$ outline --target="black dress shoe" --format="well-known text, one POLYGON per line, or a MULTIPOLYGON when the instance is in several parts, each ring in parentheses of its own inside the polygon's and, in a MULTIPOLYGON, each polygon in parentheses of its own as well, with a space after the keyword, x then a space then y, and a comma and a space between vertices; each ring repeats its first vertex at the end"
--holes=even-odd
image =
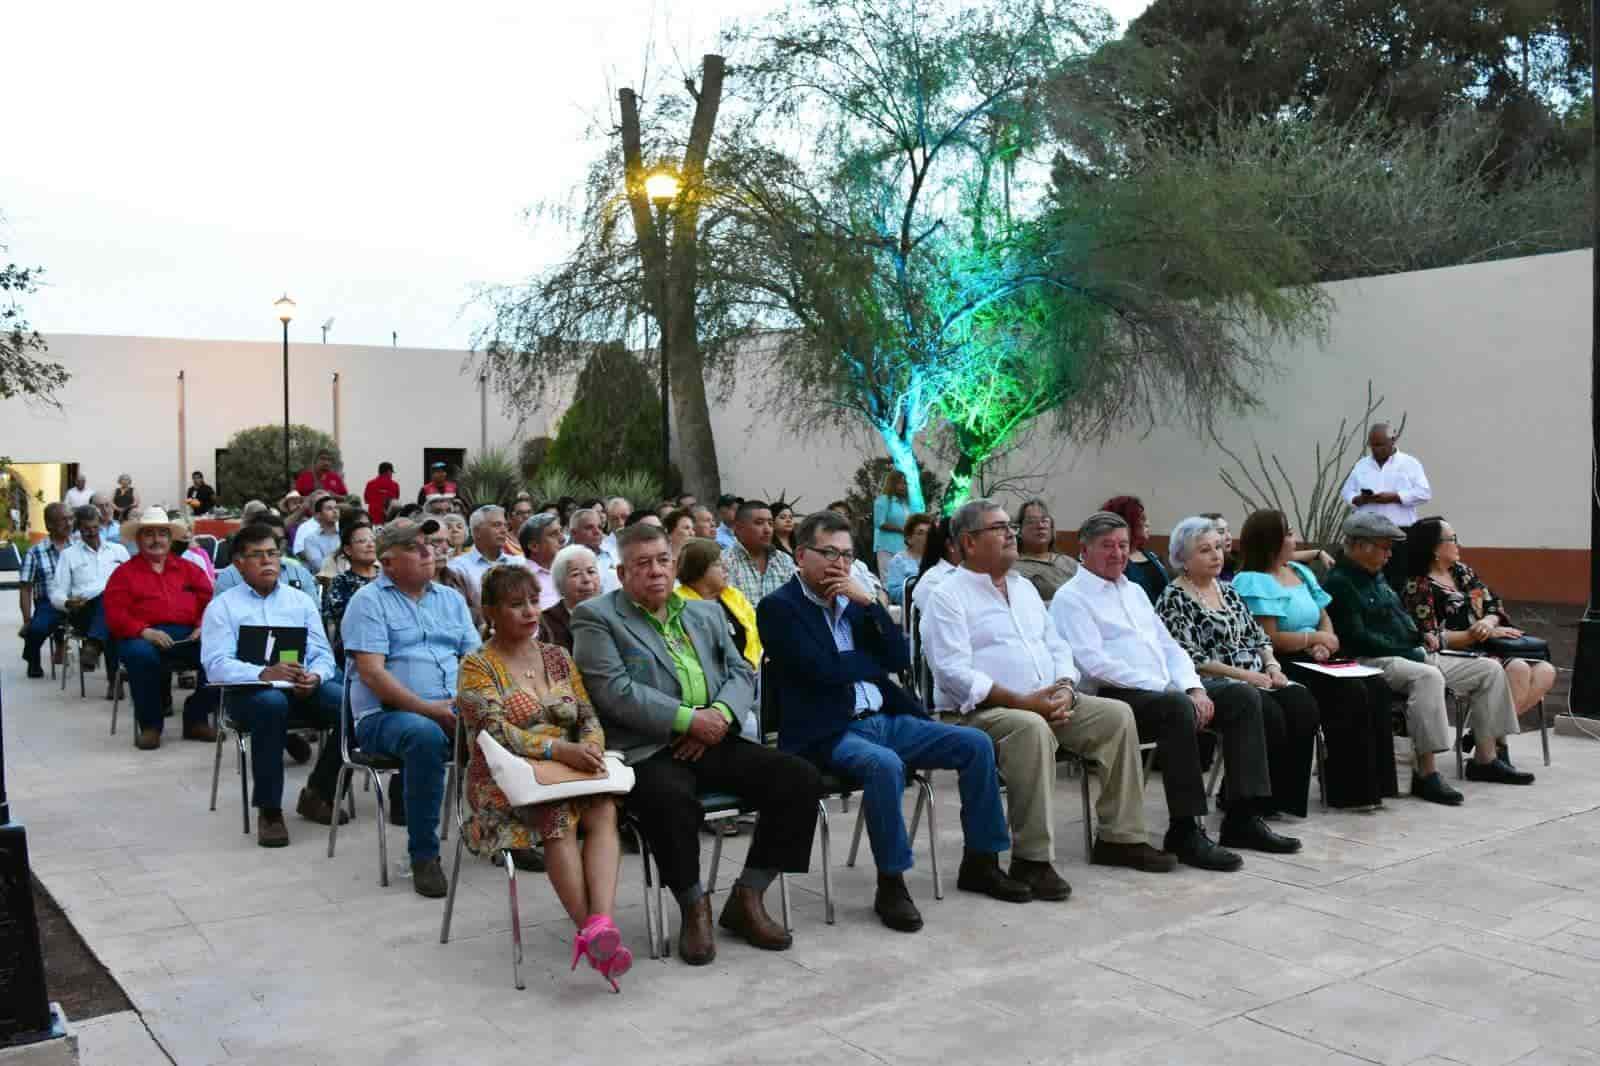
POLYGON ((874 910, 884 925, 893 930, 910 933, 919 931, 923 926, 923 919, 910 897, 902 875, 879 875, 874 905, 874 910))
POLYGON ((294 732, 290 732, 285 735, 284 742, 284 750, 296 764, 304 765, 311 759, 311 746, 304 736, 294 732))
POLYGON ((1465 775, 1468 780, 1484 782, 1518 785, 1531 785, 1536 778, 1532 773, 1518 770, 1502 759, 1498 758, 1487 763, 1481 763, 1475 760, 1470 761, 1466 764, 1465 775))
POLYGON ((964 854, 958 873, 957 886, 960 890, 984 894, 996 899, 1008 902, 1024 903, 1032 900, 1033 894, 1028 885, 1012 878, 1002 871, 996 854, 969 851, 964 854))
POLYGON ((1446 783, 1436 770, 1428 775, 1413 775, 1411 788, 1412 796, 1431 802, 1451 806, 1461 805, 1464 798, 1461 793, 1446 783))
POLYGON ((1276 854, 1290 854, 1301 850, 1301 842, 1297 839, 1274 832, 1259 815, 1231 816, 1224 820, 1220 835, 1220 843, 1229 848, 1242 848, 1276 854))
POLYGON ((31 679, 38 679, 44 677, 44 672, 41 666, 36 664, 29 664, 27 667, 26 676, 31 679))
POLYGON ((1009 873, 1010 878, 1027 885, 1035 899, 1050 901, 1065 901, 1071 896, 1071 886, 1057 872, 1049 862, 1013 858, 1009 873))
POLYGON ((1220 872, 1230 872, 1238 870, 1243 864, 1242 857, 1212 841, 1203 827, 1194 821, 1187 826, 1170 828, 1164 841, 1163 850, 1172 853, 1179 862, 1196 868, 1220 872))

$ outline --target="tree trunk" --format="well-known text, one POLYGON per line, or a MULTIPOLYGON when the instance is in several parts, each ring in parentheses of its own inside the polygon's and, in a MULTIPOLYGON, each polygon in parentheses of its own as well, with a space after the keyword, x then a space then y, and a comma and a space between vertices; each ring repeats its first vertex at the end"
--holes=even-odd
POLYGON ((973 478, 978 466, 973 456, 962 452, 952 470, 950 480, 941 503, 941 514, 950 515, 970 498, 973 478))
POLYGON ((630 88, 619 93, 627 193, 644 270, 647 301, 666 339, 661 356, 670 373, 671 426, 676 435, 676 452, 684 489, 704 499, 715 499, 721 491, 719 470, 704 381, 704 358, 698 342, 696 303, 698 271, 698 218, 702 197, 705 162, 721 99, 724 68, 724 58, 709 53, 703 57, 701 86, 695 94, 696 108, 679 173, 680 193, 669 216, 671 232, 664 259, 661 252, 666 235, 658 233, 644 184, 647 173, 643 155, 637 97, 630 88))
POLYGON ((883 441, 887 452, 896 469, 905 477, 909 510, 913 513, 923 512, 925 505, 922 489, 920 469, 910 437, 901 433, 892 425, 875 425, 883 441))

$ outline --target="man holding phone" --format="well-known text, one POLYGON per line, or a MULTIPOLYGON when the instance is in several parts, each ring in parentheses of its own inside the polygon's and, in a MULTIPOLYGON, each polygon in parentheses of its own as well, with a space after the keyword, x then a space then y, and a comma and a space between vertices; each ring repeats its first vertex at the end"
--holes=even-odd
MULTIPOLYGON (((336 665, 314 600, 299 591, 278 582, 283 556, 275 527, 262 523, 245 527, 234 539, 234 563, 243 581, 217 596, 206 610, 201 629, 201 660, 213 684, 254 686, 228 696, 229 715, 250 733, 258 844, 263 847, 284 847, 290 842, 281 809, 284 784, 284 749, 288 730, 295 724, 322 729, 337 726, 341 690, 336 665), (240 631, 244 626, 269 626, 275 630, 292 629, 305 631, 304 655, 280 651, 269 637, 262 663, 244 660, 240 651, 240 631)), ((339 744, 324 743, 310 778, 298 797, 297 814, 326 826, 334 814, 331 800, 340 763, 339 744)))
MULTIPOLYGON (((1398 436, 1386 422, 1372 424, 1368 437, 1368 454, 1357 462, 1341 488, 1341 496, 1356 512, 1381 516, 1404 532, 1417 522, 1417 508, 1431 499, 1431 487, 1420 460, 1397 449, 1398 436)), ((1387 579, 1397 589, 1403 586, 1406 566, 1404 543, 1400 540, 1385 571, 1387 579)))

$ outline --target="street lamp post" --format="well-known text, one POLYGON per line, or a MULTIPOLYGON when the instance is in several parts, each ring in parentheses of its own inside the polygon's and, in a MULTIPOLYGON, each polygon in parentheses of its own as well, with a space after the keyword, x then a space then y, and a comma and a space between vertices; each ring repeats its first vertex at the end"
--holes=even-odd
POLYGON ((670 492, 670 389, 669 366, 669 260, 670 246, 667 236, 670 209, 679 192, 680 184, 676 175, 669 170, 658 170, 645 180, 646 192, 655 209, 657 259, 659 266, 658 316, 660 356, 661 449, 661 491, 670 492))
MULTIPOLYGON (((1600 387, 1600 247, 1592 251, 1591 364, 1591 476, 1586 488, 1590 512, 1590 575, 1587 608, 1580 625, 1568 706, 1573 715, 1600 719, 1600 569, 1593 561, 1594 549, 1600 546, 1600 491, 1596 479, 1600 474, 1595 465, 1596 448, 1600 446, 1600 398, 1595 393, 1600 387)), ((1591 3, 1591 56, 1596 45, 1600 45, 1600 0, 1591 3)), ((1600 125, 1593 132, 1593 166, 1600 171, 1600 125)), ((1592 64, 1593 99, 1600 100, 1600 64, 1592 64)), ((1591 222, 1592 235, 1600 236, 1600 206, 1591 222)))
POLYGON ((288 329, 296 304, 285 294, 274 305, 282 325, 283 404, 284 409, 283 422, 283 465, 285 484, 284 493, 290 491, 293 487, 291 465, 290 440, 289 381, 289 352, 288 329))

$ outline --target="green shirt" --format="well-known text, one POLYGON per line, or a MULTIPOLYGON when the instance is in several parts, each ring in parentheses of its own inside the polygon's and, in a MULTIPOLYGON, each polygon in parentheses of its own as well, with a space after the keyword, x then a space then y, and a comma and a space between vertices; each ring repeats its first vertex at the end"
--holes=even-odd
POLYGON ((1372 574, 1346 559, 1341 559, 1323 583, 1324 590, 1332 599, 1327 609, 1343 652, 1358 657, 1402 657, 1419 662, 1424 661, 1423 641, 1419 631, 1398 597, 1381 574, 1372 574))
POLYGON ((666 606, 667 617, 664 622, 642 605, 634 603, 662 637, 674 666, 680 686, 683 701, 676 714, 673 729, 679 734, 688 732, 695 708, 710 705, 721 711, 730 724, 735 720, 731 709, 721 702, 708 704, 709 691, 705 673, 698 659, 697 653, 685 629, 682 618, 687 600, 674 591, 669 597, 666 606))

